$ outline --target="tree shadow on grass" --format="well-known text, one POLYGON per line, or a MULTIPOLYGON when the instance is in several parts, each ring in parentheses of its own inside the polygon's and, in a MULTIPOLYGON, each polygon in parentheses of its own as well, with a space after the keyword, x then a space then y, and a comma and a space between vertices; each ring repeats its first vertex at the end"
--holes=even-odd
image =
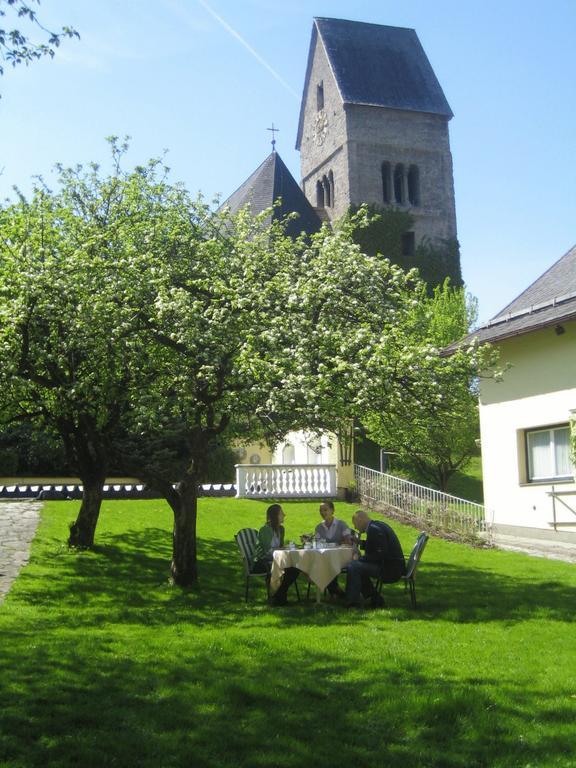
POLYGON ((23 654, 16 637, 9 638, 2 659, 0 763, 27 768, 82 765, 91 768, 114 765, 154 768, 161 766, 294 768, 313 764, 319 768, 384 765, 420 768, 511 768, 529 765, 571 766, 573 707, 563 706, 536 689, 528 689, 512 680, 457 680, 436 676, 418 665, 384 657, 359 669, 358 660, 343 661, 341 655, 292 647, 281 655, 253 636, 250 643, 241 646, 190 648, 185 639, 171 646, 172 655, 157 652, 153 640, 141 655, 103 637, 99 644, 89 637, 72 645, 67 638, 39 640, 23 654), (543 712, 555 729, 529 732, 523 742, 518 737, 534 711, 543 712))
MULTIPOLYGON (((18 598, 34 605, 47 607, 44 623, 60 620, 49 611, 52 605, 66 606, 70 623, 75 626, 128 621, 166 625, 184 622, 197 626, 205 624, 224 627, 239 622, 260 621, 262 612, 268 612, 278 627, 305 623, 312 626, 373 621, 380 617, 391 617, 401 621, 502 622, 518 622, 538 617, 573 622, 573 587, 556 581, 547 582, 503 575, 479 568, 435 561, 423 563, 417 578, 418 609, 414 611, 402 584, 385 585, 383 593, 388 607, 386 611, 349 613, 340 605, 328 602, 316 607, 314 586, 310 598, 280 610, 267 607, 264 580, 251 580, 249 603, 244 602, 245 579, 240 556, 235 542, 206 537, 199 541, 199 584, 192 589, 183 590, 170 584, 169 567, 171 548, 170 536, 165 529, 150 527, 143 530, 128 530, 121 535, 105 534, 95 551, 78 553, 56 546, 51 554, 41 558, 41 567, 23 570, 18 582, 18 598)), ((301 596, 305 598, 307 583, 304 575, 299 579, 301 596)))
POLYGON ((566 622, 574 622, 573 598, 575 586, 557 581, 546 581, 500 574, 487 570, 465 566, 460 567, 451 562, 427 562, 418 573, 416 581, 418 609, 412 613, 412 618, 423 620, 443 620, 461 623, 496 622, 517 622, 537 618, 543 618, 566 622))

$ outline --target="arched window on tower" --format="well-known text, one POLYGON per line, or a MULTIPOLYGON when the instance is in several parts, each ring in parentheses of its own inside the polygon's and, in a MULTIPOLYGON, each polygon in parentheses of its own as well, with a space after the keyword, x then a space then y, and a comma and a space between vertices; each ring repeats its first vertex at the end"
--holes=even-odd
POLYGON ((329 181, 328 177, 324 174, 322 181, 323 188, 324 194, 325 207, 331 207, 332 204, 331 199, 331 190, 329 181))
POLYGON ((317 111, 324 109, 324 92, 323 81, 317 84, 316 94, 317 96, 317 111))
POLYGON ((394 197, 397 204, 404 204, 404 166, 400 164, 395 165, 393 181, 394 187, 394 197))
POLYGON ((324 188, 322 182, 323 181, 318 180, 316 186, 316 207, 320 208, 324 208, 325 206, 324 188))
POLYGON ((330 170, 328 176, 329 185, 330 189, 330 195, 331 205, 333 208, 335 203, 334 186, 334 176, 332 170, 330 170))
POLYGON ((411 165, 409 168, 407 180, 408 184, 408 200, 411 205, 416 206, 420 206, 420 195, 419 172, 417 165, 411 165))
POLYGON ((383 203, 392 203, 392 192, 391 169, 391 164, 387 161, 382 163, 381 169, 382 181, 382 187, 383 203))

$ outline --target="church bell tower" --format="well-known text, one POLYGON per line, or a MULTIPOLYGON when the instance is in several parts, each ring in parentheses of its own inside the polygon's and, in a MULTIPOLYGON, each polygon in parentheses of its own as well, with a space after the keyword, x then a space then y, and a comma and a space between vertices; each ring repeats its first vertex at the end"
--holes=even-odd
POLYGON ((434 246, 457 239, 453 177, 448 125, 453 113, 414 30, 410 29, 316 17, 313 28, 301 107, 296 147, 301 153, 302 190, 311 204, 324 219, 337 220, 353 205, 367 203, 408 211, 413 218, 412 247, 424 242, 434 246))

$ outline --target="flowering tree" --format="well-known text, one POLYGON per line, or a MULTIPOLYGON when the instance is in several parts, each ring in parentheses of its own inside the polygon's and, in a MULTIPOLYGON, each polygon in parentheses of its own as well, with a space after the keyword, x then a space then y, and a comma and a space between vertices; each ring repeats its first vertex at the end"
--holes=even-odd
POLYGON ((370 412, 393 413, 409 398, 440 401, 437 351, 423 335, 419 311, 423 288, 415 273, 406 273, 383 258, 364 255, 352 239, 352 228, 363 224, 363 212, 334 232, 326 228, 312 237, 287 238, 282 223, 267 223, 267 214, 254 218, 244 211, 234 217, 191 197, 181 185, 171 184, 160 161, 124 173, 121 164, 124 147, 112 141, 113 172, 105 177, 96 166, 61 169, 56 192, 40 185, 29 201, 22 198, 0 211, 0 394, 3 420, 20 420, 57 429, 85 487, 82 505, 71 530, 70 544, 93 545, 104 480, 111 466, 131 473, 162 491, 174 515, 172 573, 175 583, 188 586, 197 580, 197 487, 215 450, 234 437, 278 435, 289 429, 332 430, 370 412))

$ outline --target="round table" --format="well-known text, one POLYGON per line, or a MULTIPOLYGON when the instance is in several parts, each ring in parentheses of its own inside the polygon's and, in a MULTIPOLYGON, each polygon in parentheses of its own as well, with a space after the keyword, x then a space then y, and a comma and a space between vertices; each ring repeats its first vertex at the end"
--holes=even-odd
POLYGON ((272 594, 279 588, 285 568, 294 567, 307 574, 310 579, 318 588, 317 594, 318 598, 331 581, 338 576, 341 571, 353 558, 354 548, 342 546, 329 548, 313 549, 281 549, 273 551, 273 559, 271 573, 270 587, 272 594))

